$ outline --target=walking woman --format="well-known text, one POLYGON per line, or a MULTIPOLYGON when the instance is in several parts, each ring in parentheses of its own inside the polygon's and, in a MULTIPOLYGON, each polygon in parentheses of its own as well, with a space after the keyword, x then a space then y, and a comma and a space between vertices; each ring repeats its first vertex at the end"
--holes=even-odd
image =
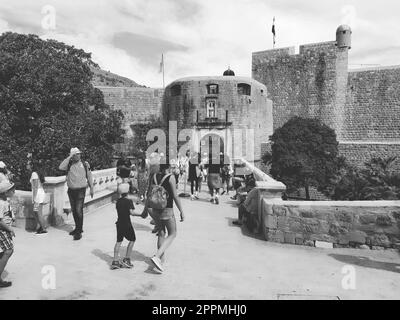
POLYGON ((27 169, 31 172, 31 176, 30 180, 32 192, 32 199, 34 216, 39 227, 36 233, 39 235, 47 233, 45 221, 43 217, 43 206, 45 203, 46 194, 43 188, 43 183, 45 182, 45 178, 43 172, 37 169, 31 161, 28 161, 27 169))
MULTIPOLYGON (((164 272, 164 265, 166 257, 166 252, 173 242, 177 235, 177 230, 176 221, 173 208, 175 203, 180 213, 181 222, 184 222, 185 216, 181 204, 180 199, 177 194, 175 178, 170 171, 170 165, 166 158, 161 160, 160 168, 160 172, 153 175, 150 179, 152 185, 162 186, 168 194, 168 198, 166 208, 161 210, 149 208, 149 199, 147 199, 144 211, 142 217, 146 217, 148 213, 149 213, 156 223, 156 226, 158 230, 158 237, 157 246, 158 250, 155 256, 151 260, 159 272, 164 272)), ((149 194, 152 187, 153 186, 149 186, 149 194)))
POLYGON ((217 155, 213 155, 209 157, 209 162, 207 166, 208 168, 208 185, 211 197, 211 198, 210 202, 214 204, 219 205, 219 200, 220 190, 223 186, 222 185, 222 180, 221 175, 222 167, 221 158, 217 155))
POLYGON ((145 157, 142 156, 138 161, 137 167, 137 171, 138 191, 138 201, 137 203, 145 201, 146 197, 146 193, 148 186, 148 181, 149 177, 148 170, 145 157))
POLYGON ((200 155, 197 153, 193 153, 190 158, 189 163, 189 176, 188 181, 190 182, 191 186, 191 199, 192 201, 197 199, 198 201, 199 197, 199 180, 201 176, 200 163, 200 155))

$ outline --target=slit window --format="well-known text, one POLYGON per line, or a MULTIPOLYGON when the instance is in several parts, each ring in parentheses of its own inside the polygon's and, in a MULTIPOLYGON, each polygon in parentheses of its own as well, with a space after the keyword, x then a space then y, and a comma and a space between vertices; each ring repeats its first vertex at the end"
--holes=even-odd
POLYGON ((240 95, 244 95, 251 96, 251 86, 249 84, 241 83, 239 84, 238 85, 238 94, 240 95))
POLYGON ((215 84, 210 84, 208 85, 207 86, 207 93, 210 94, 219 94, 219 86, 215 84))

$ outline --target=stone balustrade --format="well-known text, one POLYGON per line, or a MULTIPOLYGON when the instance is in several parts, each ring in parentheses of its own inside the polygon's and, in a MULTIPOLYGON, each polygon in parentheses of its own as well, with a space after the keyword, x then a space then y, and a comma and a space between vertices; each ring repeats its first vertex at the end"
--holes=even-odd
MULTIPOLYGON (((49 225, 56 226, 61 226, 65 224, 68 219, 70 208, 67 192, 68 189, 65 176, 59 177, 46 177, 43 187, 47 195, 47 201, 43 208, 43 214, 49 225)), ((94 185, 94 195, 93 199, 90 197, 89 188, 86 193, 84 212, 86 213, 97 208, 108 204, 116 199, 117 183, 116 168, 101 170, 92 172, 94 185)), ((12 200, 12 205, 14 209, 18 227, 25 227, 26 230, 33 230, 37 227, 33 216, 32 193, 23 191, 17 191, 15 196, 12 200)))

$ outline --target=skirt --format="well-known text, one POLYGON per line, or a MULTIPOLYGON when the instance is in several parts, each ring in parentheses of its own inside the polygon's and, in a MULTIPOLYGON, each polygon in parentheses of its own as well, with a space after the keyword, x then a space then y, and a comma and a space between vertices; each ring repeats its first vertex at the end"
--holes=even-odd
POLYGON ((209 189, 213 190, 215 189, 219 189, 223 187, 222 184, 222 180, 220 175, 218 174, 209 174, 208 179, 208 185, 209 189))

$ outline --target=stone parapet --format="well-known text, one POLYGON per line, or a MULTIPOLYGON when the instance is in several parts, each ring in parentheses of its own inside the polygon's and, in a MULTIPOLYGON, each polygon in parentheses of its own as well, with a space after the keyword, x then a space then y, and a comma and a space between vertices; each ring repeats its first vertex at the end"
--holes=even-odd
POLYGON ((314 246, 316 242, 329 242, 335 247, 368 247, 372 249, 381 248, 397 248, 400 241, 400 201, 374 201, 334 202, 330 201, 318 202, 300 202, 262 199, 262 231, 266 240, 274 242, 314 246))

